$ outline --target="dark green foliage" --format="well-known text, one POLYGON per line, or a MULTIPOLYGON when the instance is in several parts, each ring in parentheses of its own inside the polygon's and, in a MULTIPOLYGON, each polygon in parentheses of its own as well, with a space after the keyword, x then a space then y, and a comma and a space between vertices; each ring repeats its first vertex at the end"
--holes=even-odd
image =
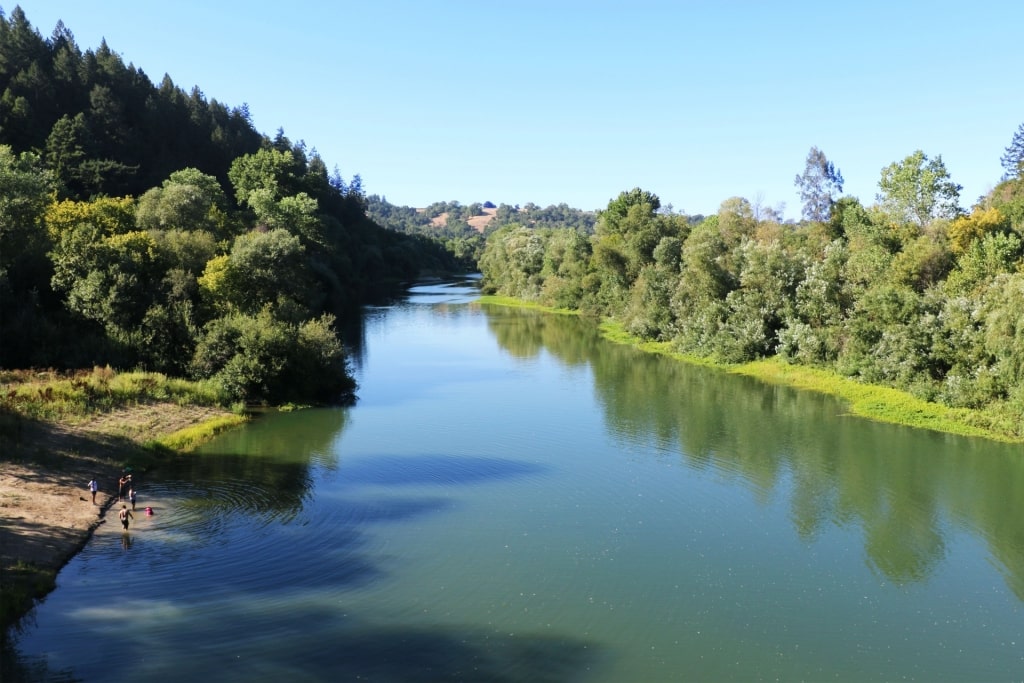
POLYGON ((870 382, 882 384, 893 384, 901 388, 910 388, 919 377, 928 377, 928 365, 931 325, 926 325, 925 313, 933 325, 936 312, 925 308, 925 300, 909 287, 884 283, 870 289, 857 301, 847 322, 849 335, 838 360, 838 367, 847 374, 858 376, 870 382))
POLYGON ((334 318, 327 316, 296 325, 278 319, 267 308, 253 315, 234 314, 213 320, 207 326, 192 358, 192 371, 195 376, 215 378, 234 398, 278 404, 289 401, 314 400, 337 403, 349 396, 356 386, 348 374, 343 349, 333 330, 334 318))
POLYGON ((216 378, 242 400, 332 401, 350 394, 353 388, 332 315, 348 313, 381 290, 418 277, 421 272, 447 273, 472 263, 483 241, 461 243, 461 260, 437 240, 385 230, 366 216, 367 204, 358 175, 346 182, 302 142, 292 143, 280 129, 273 139, 254 131, 246 107, 230 109, 195 88, 186 94, 166 75, 158 86, 105 45, 82 52, 62 24, 45 40, 17 7, 7 18, 0 11, 0 242, 0 366, 9 367, 36 365, 65 368, 99 364, 216 378))
POLYGON ((178 169, 193 166, 225 182, 228 163, 239 155, 257 150, 263 137, 253 129, 246 108, 230 109, 215 100, 208 102, 198 88, 187 94, 166 77, 157 88, 143 72, 124 61, 103 42, 98 49, 81 52, 69 30, 59 24, 50 38, 43 38, 28 22, 22 10, 16 6, 7 19, 0 19, 0 142, 21 150, 36 149, 44 152, 66 196, 84 199, 102 192, 112 196, 140 195, 178 169))

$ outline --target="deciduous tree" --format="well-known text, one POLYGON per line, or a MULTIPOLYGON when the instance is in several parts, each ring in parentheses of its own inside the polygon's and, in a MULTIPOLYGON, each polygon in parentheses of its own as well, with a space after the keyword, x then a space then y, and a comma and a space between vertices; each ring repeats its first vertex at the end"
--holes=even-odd
POLYGON ((884 168, 878 185, 881 191, 876 197, 882 209, 896 222, 910 222, 922 227, 935 218, 943 217, 953 219, 961 213, 958 203, 961 185, 954 183, 940 156, 932 160, 920 149, 899 162, 895 162, 884 168))

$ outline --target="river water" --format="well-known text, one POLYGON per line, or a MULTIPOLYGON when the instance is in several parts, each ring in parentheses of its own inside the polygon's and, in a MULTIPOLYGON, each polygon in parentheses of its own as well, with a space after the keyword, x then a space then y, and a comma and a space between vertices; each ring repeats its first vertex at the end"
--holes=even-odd
POLYGON ((140 483, 139 513, 127 537, 107 523, 59 575, 58 588, 25 620, 16 641, 16 676, 30 680, 177 681, 535 681, 1024 681, 1024 456, 1022 448, 879 424, 848 416, 833 399, 665 360, 601 340, 591 325, 572 317, 477 304, 471 282, 418 286, 396 303, 368 309, 351 342, 360 398, 354 407, 270 414, 148 474, 140 483))

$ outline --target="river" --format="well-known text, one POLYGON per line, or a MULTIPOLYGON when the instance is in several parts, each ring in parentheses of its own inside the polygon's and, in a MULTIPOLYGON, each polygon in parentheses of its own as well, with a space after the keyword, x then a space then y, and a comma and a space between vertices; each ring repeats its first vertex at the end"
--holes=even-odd
POLYGON ((730 681, 1024 681, 1024 458, 1019 447, 892 426, 852 417, 833 399, 652 356, 601 340, 593 326, 573 317, 478 304, 472 282, 422 285, 392 304, 368 308, 351 342, 360 400, 350 407, 269 414, 153 471, 140 482, 139 513, 127 537, 107 523, 59 575, 57 589, 26 618, 15 641, 18 676, 44 681, 402 681, 589 682, 730 681))

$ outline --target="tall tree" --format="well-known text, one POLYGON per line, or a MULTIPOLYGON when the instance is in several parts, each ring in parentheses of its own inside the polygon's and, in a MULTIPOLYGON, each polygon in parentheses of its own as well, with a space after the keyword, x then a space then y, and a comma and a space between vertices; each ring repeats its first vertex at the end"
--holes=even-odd
POLYGON ((840 172, 818 147, 812 147, 808 153, 804 173, 795 177, 795 186, 799 188, 803 208, 802 213, 805 219, 810 221, 825 222, 829 220, 836 197, 843 189, 843 178, 840 172))
POLYGON ((1022 123, 1014 135, 1010 145, 1005 149, 1005 153, 1001 158, 1001 163, 1005 171, 1005 179, 1020 178, 1024 172, 1024 123, 1022 123))
POLYGON ((924 226, 935 218, 954 218, 962 212, 958 204, 961 185, 953 182, 942 160, 941 155, 932 160, 920 149, 899 162, 895 162, 883 169, 878 185, 881 191, 876 197, 884 211, 895 221, 915 223, 919 226, 924 226))

